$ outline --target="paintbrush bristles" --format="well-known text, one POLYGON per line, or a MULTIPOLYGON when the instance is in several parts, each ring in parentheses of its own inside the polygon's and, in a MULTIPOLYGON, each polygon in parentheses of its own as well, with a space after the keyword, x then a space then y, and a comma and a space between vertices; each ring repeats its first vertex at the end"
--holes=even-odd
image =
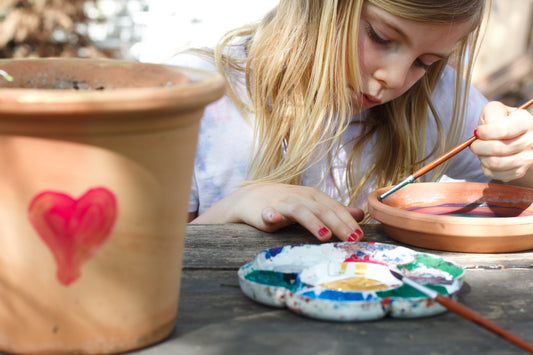
POLYGON ((389 270, 392 274, 395 277, 401 281, 403 281, 403 275, 398 271, 392 270, 394 269, 389 268, 389 270))
POLYGON ((412 175, 411 175, 405 179, 394 187, 384 193, 378 197, 379 202, 380 201, 387 197, 387 196, 391 194, 408 184, 414 181, 415 179, 416 178, 412 175))
POLYGON ((424 294, 432 299, 436 298, 438 294, 438 292, 437 292, 410 279, 406 277, 398 271, 392 270, 390 267, 389 270, 392 274, 395 277, 404 283, 424 294))

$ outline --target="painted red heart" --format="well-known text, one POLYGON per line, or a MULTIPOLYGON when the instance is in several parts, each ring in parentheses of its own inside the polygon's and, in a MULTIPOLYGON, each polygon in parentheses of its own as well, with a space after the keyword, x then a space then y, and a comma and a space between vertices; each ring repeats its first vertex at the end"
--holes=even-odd
POLYGON ((106 188, 98 187, 89 190, 79 198, 75 199, 64 193, 52 191, 45 191, 34 197, 29 206, 29 220, 40 237, 52 252, 57 265, 57 275, 59 282, 66 286, 77 280, 81 274, 81 268, 108 239, 117 216, 117 207, 115 195, 106 188))

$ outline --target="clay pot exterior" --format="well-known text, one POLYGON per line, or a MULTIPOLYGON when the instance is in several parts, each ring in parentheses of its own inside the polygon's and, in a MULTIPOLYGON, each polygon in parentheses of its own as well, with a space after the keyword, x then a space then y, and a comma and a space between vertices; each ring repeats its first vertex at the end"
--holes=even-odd
POLYGON ((448 251, 478 253, 493 253, 512 252, 533 249, 533 189, 524 188, 500 184, 470 183, 414 183, 404 187, 379 202, 378 197, 392 187, 382 188, 372 192, 368 198, 369 215, 383 224, 385 230, 390 237, 403 243, 425 248, 448 251))
POLYGON ((0 350, 13 353, 116 353, 147 346, 165 338, 174 328, 177 311, 188 200, 200 120, 205 106, 223 95, 224 85, 222 78, 216 74, 163 65, 109 60, 63 59, 36 59, 32 60, 0 60, 0 67, 15 78, 12 83, 0 80, 0 251, 0 350))

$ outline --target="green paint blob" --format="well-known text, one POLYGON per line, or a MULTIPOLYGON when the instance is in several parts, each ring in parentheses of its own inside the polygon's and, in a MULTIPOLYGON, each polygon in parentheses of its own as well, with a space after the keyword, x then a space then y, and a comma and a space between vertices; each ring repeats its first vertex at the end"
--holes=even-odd
POLYGON ((415 262, 405 265, 399 267, 403 269, 412 270, 424 266, 428 268, 434 268, 439 269, 453 276, 453 278, 456 278, 463 274, 463 269, 460 267, 447 261, 429 254, 419 253, 416 258, 415 262))
POLYGON ((442 214, 445 216, 465 217, 474 218, 486 218, 499 217, 497 216, 482 215, 468 214, 455 214, 451 213, 453 214, 442 214))
MULTIPOLYGON (((382 298, 390 297, 395 298, 427 298, 427 295, 419 291, 408 285, 405 284, 400 287, 385 291, 379 291, 375 293, 382 298)), ((443 295, 449 295, 445 287, 436 285, 424 285, 427 287, 443 295)))
POLYGON ((266 270, 254 270, 245 276, 245 280, 246 279, 253 282, 270 286, 281 287, 287 288, 289 291, 293 292, 297 290, 299 285, 297 278, 297 274, 289 273, 283 273, 274 271, 266 270))

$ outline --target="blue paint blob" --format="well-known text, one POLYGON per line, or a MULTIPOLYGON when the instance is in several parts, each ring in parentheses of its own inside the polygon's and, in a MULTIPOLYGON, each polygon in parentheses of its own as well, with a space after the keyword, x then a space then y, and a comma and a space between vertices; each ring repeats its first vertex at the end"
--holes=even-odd
POLYGON ((313 290, 301 293, 301 295, 312 299, 324 299, 338 301, 359 301, 380 300, 376 295, 372 293, 350 292, 346 292, 331 290, 325 290, 321 292, 317 292, 313 290))
POLYGON ((284 248, 283 246, 281 247, 272 248, 265 250, 265 256, 267 259, 270 258, 274 257, 280 253, 283 249, 284 248))

